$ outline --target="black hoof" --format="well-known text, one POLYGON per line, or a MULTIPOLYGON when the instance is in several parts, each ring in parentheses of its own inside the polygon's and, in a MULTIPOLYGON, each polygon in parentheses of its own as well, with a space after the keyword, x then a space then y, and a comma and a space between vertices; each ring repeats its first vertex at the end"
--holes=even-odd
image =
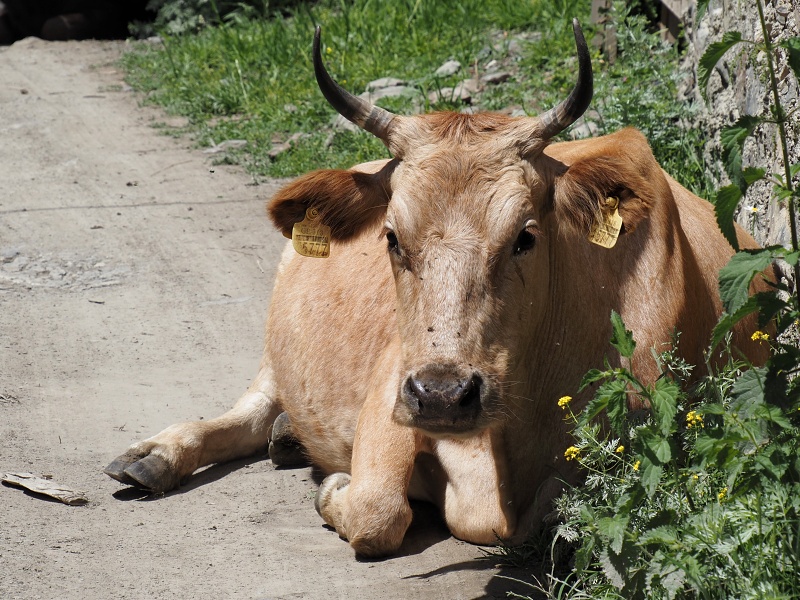
POLYGON ((173 472, 167 462, 162 458, 156 455, 148 455, 143 457, 132 453, 125 453, 117 458, 105 468, 103 472, 112 478, 124 484, 142 488, 157 493, 164 493, 178 487, 180 483, 178 475, 173 472))
POLYGON ((275 466, 286 467, 296 467, 305 466, 309 464, 301 444, 294 436, 291 427, 291 423, 287 413, 283 412, 278 416, 273 425, 272 433, 269 445, 269 456, 275 466))
POLYGON ((139 486, 138 482, 126 474, 125 470, 131 465, 142 458, 139 454, 126 453, 118 457, 107 466, 103 471, 108 476, 126 485, 139 486))
POLYGON ((180 477, 173 471, 168 463, 164 459, 159 456, 151 454, 134 463, 124 470, 124 474, 137 482, 137 484, 156 493, 164 493, 179 487, 180 483, 180 477))

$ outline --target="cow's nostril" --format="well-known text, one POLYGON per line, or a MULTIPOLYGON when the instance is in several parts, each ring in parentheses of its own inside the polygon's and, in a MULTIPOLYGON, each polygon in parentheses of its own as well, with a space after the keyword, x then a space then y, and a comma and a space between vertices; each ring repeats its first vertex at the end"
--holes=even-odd
POLYGON ((462 396, 459 402, 459 407, 463 408, 467 408, 480 401, 480 386, 483 380, 477 375, 473 375, 471 379, 466 384, 462 392, 462 396))

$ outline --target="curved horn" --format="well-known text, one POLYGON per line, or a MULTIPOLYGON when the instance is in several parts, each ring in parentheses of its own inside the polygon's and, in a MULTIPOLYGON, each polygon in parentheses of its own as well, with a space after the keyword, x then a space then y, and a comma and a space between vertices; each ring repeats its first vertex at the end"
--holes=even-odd
POLYGON ((555 107, 538 117, 543 127, 540 134, 545 140, 553 137, 565 129, 585 112, 593 96, 593 78, 591 61, 587 45, 578 19, 573 19, 573 29, 577 48, 579 67, 578 81, 568 97, 555 107))
POLYGON ((323 65, 320 49, 321 26, 316 26, 313 43, 313 65, 318 85, 326 99, 337 112, 359 127, 371 133, 383 141, 388 146, 392 125, 395 115, 388 111, 374 105, 350 93, 333 80, 323 65))

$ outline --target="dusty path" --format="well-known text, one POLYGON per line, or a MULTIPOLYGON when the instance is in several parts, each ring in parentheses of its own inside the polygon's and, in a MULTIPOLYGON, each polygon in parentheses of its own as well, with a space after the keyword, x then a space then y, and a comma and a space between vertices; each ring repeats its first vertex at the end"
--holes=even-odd
POLYGON ((130 444, 176 421, 211 417, 225 410, 245 388, 257 367, 265 312, 282 237, 270 228, 262 208, 274 185, 253 186, 241 171, 213 166, 207 156, 159 133, 151 126, 159 113, 139 108, 113 64, 122 46, 114 43, 48 43, 28 39, 0 51, 0 472, 31 471, 86 491, 92 502, 78 508, 32 497, 15 488, 0 486, 0 598, 464 598, 503 597, 509 585, 476 547, 453 540, 436 520, 422 510, 400 557, 380 562, 356 562, 348 545, 323 526, 312 506, 315 485, 309 470, 276 470, 264 456, 210 468, 178 492, 156 500, 142 499, 103 475, 100 469, 130 444))

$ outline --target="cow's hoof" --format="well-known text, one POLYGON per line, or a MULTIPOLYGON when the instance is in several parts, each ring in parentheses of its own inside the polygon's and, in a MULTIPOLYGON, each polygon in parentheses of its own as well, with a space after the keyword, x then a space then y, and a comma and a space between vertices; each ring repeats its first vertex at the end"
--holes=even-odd
MULTIPOLYGON (((331 505, 333 495, 351 483, 351 477, 349 474, 340 472, 330 475, 324 479, 317 492, 315 498, 314 505, 317 512, 328 524, 336 527, 337 523, 333 523, 329 521, 329 513, 328 507, 331 505)), ((332 522, 337 519, 330 519, 332 522)))
POLYGON ((142 458, 140 455, 128 452, 118 457, 107 466, 103 471, 107 475, 116 480, 124 484, 134 486, 139 486, 137 481, 125 474, 125 470, 131 465, 142 458))
POLYGON ((180 486, 180 478, 165 459, 157 455, 152 454, 142 457, 137 456, 131 453, 125 453, 116 459, 104 469, 104 473, 116 480, 126 484, 144 488, 155 493, 164 493, 180 486))
POLYGON ((305 466, 309 464, 301 444, 294 436, 291 427, 291 422, 287 413, 283 412, 276 419, 273 425, 271 437, 269 445, 269 455, 271 460, 276 467, 296 467, 305 466))

